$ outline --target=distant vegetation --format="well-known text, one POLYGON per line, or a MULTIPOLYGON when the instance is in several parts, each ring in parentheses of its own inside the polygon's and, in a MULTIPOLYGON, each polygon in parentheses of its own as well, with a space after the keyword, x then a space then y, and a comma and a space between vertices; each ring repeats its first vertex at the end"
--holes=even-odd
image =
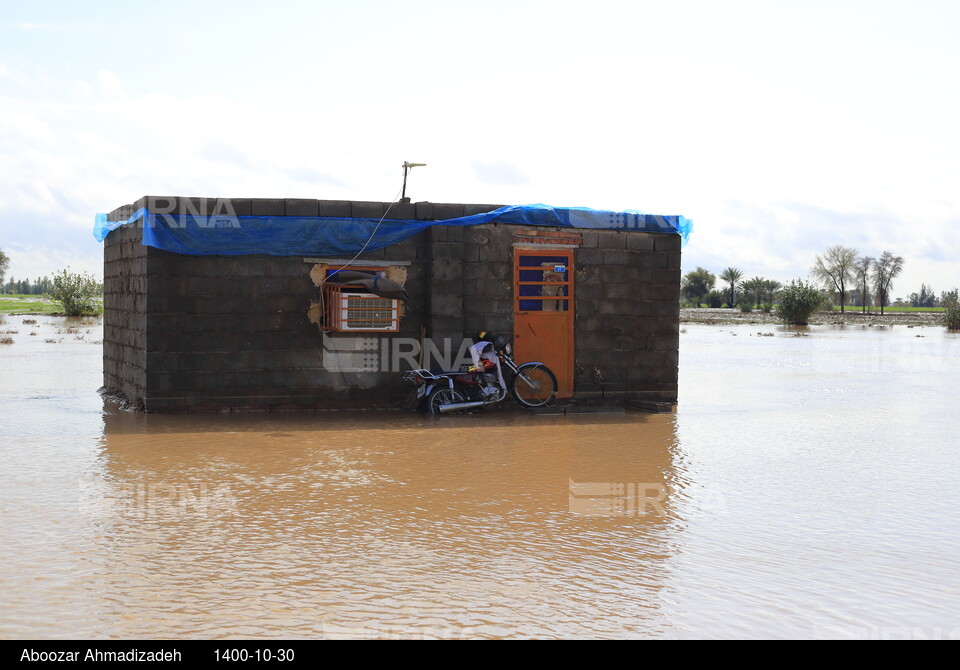
POLYGON ((725 268, 718 276, 724 285, 715 289, 717 276, 701 266, 684 276, 681 287, 681 306, 736 308, 745 313, 755 309, 767 312, 774 310, 791 323, 806 322, 813 312, 802 314, 810 304, 816 303, 813 311, 824 309, 832 311, 836 305, 841 313, 848 307, 859 307, 865 314, 871 306, 879 307, 881 316, 889 306, 894 311, 944 311, 944 324, 952 330, 960 330, 960 317, 956 289, 936 295, 933 288, 923 283, 918 292, 911 293, 907 300, 890 298, 894 280, 903 272, 904 258, 884 250, 879 257, 863 256, 855 249, 838 245, 815 257, 810 273, 811 282, 795 279, 785 288, 780 282, 760 276, 746 278, 743 270, 733 266, 725 268), (948 313, 955 314, 951 322, 948 313))
POLYGON ((807 325, 812 314, 819 309, 828 299, 827 294, 812 284, 805 283, 801 280, 793 280, 790 284, 780 290, 779 295, 779 303, 777 307, 777 316, 785 323, 792 325, 807 325))
POLYGON ((28 279, 18 280, 12 277, 5 282, 10 263, 10 257, 0 249, 0 313, 54 313, 58 311, 71 316, 95 315, 102 313, 103 293, 103 284, 87 273, 73 273, 66 269, 59 272, 52 279, 46 276, 32 281, 28 279))
POLYGON ((854 249, 837 245, 828 249, 823 256, 817 255, 811 273, 815 279, 830 290, 835 290, 839 294, 841 313, 844 309, 847 287, 855 281, 855 269, 857 265, 858 252, 854 249))
POLYGON ((43 295, 49 293, 53 285, 52 280, 48 277, 44 276, 33 281, 29 279, 19 280, 12 278, 7 283, 2 285, 2 289, 0 293, 6 294, 27 295, 43 295))
POLYGON ((10 277, 9 281, 5 281, 10 263, 10 257, 2 250, 0 250, 0 293, 5 294, 34 295, 42 295, 48 293, 52 287, 52 282, 48 277, 36 278, 32 283, 29 278, 20 280, 10 277))
POLYGON ((59 312, 60 306, 46 299, 42 296, 14 295, 4 294, 0 296, 0 315, 5 314, 51 314, 59 312))
POLYGON ((9 267, 9 258, 6 253, 0 250, 0 286, 2 286, 7 272, 9 267))
POLYGON ((699 308, 707 295, 714 287, 716 280, 716 276, 702 267, 698 267, 696 270, 691 272, 684 276, 681 285, 681 295, 689 301, 699 308))
POLYGON ((97 315, 102 312, 103 283, 98 282, 89 274, 72 273, 65 269, 54 276, 50 293, 51 299, 61 304, 64 313, 70 316, 97 315))
POLYGON ((942 294, 942 298, 945 304, 944 319, 944 324, 950 331, 960 331, 960 293, 956 288, 953 291, 942 294))

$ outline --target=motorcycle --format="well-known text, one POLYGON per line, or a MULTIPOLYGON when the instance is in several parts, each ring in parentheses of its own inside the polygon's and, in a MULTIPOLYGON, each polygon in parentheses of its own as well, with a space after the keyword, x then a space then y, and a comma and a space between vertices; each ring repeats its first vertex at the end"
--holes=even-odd
POLYGON ((502 337, 495 338, 481 331, 478 343, 470 348, 473 365, 463 365, 459 371, 433 372, 423 369, 415 369, 404 374, 404 379, 415 385, 414 407, 423 405, 429 414, 436 415, 465 411, 495 405, 505 400, 509 392, 518 403, 526 407, 538 407, 548 405, 556 396, 559 387, 554 373, 541 362, 516 363, 513 357, 512 346, 502 337), (504 371, 510 381, 504 380, 504 371))

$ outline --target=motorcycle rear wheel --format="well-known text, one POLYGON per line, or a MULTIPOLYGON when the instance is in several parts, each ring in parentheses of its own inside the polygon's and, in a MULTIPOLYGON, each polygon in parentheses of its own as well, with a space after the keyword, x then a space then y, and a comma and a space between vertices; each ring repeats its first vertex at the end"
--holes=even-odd
POLYGON ((527 407, 538 407, 548 405, 555 397, 558 390, 558 384, 555 376, 550 369, 543 365, 535 363, 521 366, 511 382, 511 391, 515 399, 521 404, 527 407))
POLYGON ((437 416, 441 415, 439 408, 442 405, 466 402, 466 399, 460 391, 446 387, 438 387, 432 391, 428 399, 427 404, 428 413, 437 416))

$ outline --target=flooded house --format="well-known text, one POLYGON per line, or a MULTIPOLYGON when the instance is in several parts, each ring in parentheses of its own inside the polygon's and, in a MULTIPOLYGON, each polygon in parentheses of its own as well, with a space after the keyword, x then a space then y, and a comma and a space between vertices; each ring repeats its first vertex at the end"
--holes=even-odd
POLYGON ((572 208, 417 202, 392 203, 296 199, 239 199, 148 196, 98 217, 96 236, 104 242, 104 389, 130 407, 151 412, 400 407, 409 389, 401 375, 412 368, 453 368, 470 359, 467 348, 478 331, 492 332, 513 341, 517 361, 541 360, 555 372, 559 384, 558 402, 600 400, 657 409, 670 408, 677 400, 681 246, 691 228, 685 217, 572 208))

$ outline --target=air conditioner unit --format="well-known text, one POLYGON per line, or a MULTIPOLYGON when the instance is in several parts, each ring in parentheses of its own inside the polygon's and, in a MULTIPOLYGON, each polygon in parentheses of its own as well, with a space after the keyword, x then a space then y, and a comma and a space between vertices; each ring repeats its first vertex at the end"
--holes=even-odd
POLYGON ((386 298, 369 293, 341 291, 331 291, 331 328, 340 331, 391 331, 395 332, 399 330, 399 307, 397 299, 386 298))

